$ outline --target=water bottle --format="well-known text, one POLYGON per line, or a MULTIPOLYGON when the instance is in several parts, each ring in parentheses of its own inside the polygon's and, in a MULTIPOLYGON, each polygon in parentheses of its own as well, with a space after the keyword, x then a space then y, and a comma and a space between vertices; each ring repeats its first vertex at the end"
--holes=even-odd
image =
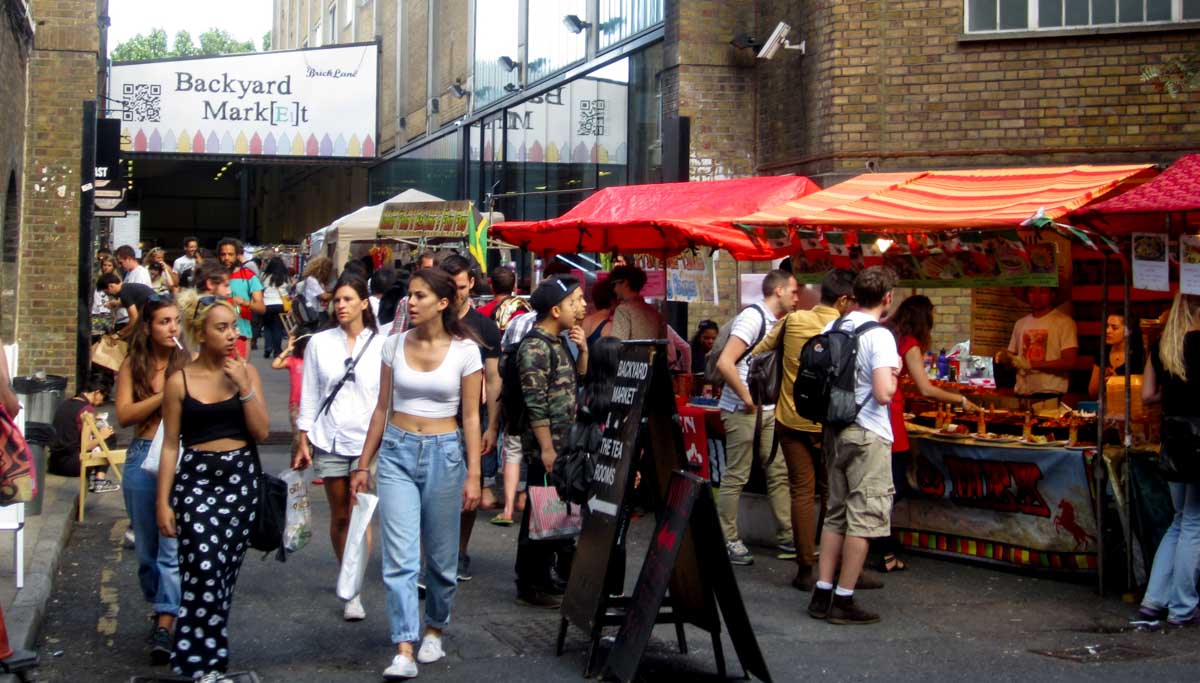
POLYGON ((949 364, 946 355, 946 351, 943 347, 940 351, 937 358, 938 379, 945 380, 949 378, 949 364))

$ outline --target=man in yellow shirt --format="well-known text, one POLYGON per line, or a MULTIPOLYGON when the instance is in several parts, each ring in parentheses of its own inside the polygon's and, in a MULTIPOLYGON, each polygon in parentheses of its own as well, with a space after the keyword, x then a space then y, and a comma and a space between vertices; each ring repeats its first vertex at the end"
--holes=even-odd
POLYGON ((855 272, 839 269, 828 272, 822 281, 820 302, 810 310, 801 310, 790 313, 752 350, 753 355, 773 350, 783 345, 783 377, 776 412, 776 432, 778 443, 786 464, 791 505, 793 540, 797 549, 798 572, 792 583, 800 591, 811 592, 816 558, 817 514, 815 508, 815 498, 819 495, 823 514, 828 488, 826 473, 820 449, 822 427, 798 415, 793 398, 793 387, 798 373, 800 352, 809 339, 821 333, 829 324, 854 308, 853 286, 855 272))

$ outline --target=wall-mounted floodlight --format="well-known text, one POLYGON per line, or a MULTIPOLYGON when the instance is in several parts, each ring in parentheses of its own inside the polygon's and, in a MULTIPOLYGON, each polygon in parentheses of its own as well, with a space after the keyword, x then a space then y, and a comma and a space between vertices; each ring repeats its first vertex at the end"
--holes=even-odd
POLYGON ((463 98, 471 94, 457 82, 451 85, 449 89, 457 98, 463 98))
POLYGON ((564 26, 573 34, 578 34, 591 27, 592 23, 580 19, 577 15, 572 14, 564 16, 563 21, 564 26))
POLYGON ((758 59, 772 59, 781 47, 790 50, 799 50, 801 54, 805 54, 805 41, 795 44, 790 43, 786 38, 791 29, 790 25, 785 22, 780 22, 776 27, 757 55, 758 59))
POLYGON ((502 56, 498 58, 498 62, 502 67, 511 72, 516 70, 519 66, 519 63, 507 56, 502 56))

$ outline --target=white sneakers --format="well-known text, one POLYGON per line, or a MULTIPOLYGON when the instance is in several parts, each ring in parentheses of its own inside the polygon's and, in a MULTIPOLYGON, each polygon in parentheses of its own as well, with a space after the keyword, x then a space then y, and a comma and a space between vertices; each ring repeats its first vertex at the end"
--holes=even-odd
POLYGON ((386 680, 398 680, 414 678, 418 676, 418 669, 416 663, 411 657, 401 654, 394 655, 394 657, 390 666, 383 671, 383 678, 386 680))
POLYGON ((422 639, 416 658, 416 660, 422 664, 431 664, 443 658, 445 654, 442 644, 442 637, 428 632, 422 639))
POLYGON ((360 621, 366 618, 366 613, 361 601, 361 596, 356 596, 345 603, 343 614, 343 619, 347 621, 360 621))

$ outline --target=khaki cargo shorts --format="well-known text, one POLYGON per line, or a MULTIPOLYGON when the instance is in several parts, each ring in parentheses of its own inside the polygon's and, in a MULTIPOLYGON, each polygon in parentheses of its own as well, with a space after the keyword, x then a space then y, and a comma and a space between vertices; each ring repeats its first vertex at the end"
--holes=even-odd
POLYGON ((857 425, 852 425, 834 436, 826 436, 829 485, 828 511, 824 525, 825 530, 861 538, 876 538, 890 535, 891 514, 894 491, 891 468, 891 444, 881 436, 857 425))

